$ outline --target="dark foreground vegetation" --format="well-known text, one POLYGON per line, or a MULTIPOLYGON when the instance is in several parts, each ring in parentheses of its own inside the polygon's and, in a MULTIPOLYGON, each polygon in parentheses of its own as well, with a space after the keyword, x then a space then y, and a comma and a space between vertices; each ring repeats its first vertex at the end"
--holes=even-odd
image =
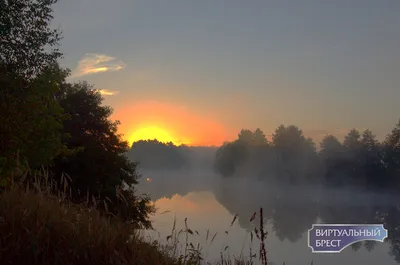
MULTIPOLYGON (((193 232, 189 227, 180 231, 172 230, 170 246, 146 243, 140 235, 140 229, 151 228, 150 215, 156 210, 147 195, 138 194, 135 188, 139 180, 137 164, 128 159, 127 154, 130 148, 117 132, 118 121, 109 120, 113 109, 102 104, 103 100, 101 94, 86 82, 71 83, 67 81, 70 71, 60 67, 58 62, 62 57, 59 47, 62 36, 60 30, 50 28, 52 17, 52 6, 57 0, 0 0, 0 260, 6 264, 199 264, 202 258, 199 249, 187 243, 183 254, 176 255, 176 238, 181 233, 192 236, 193 232)), ((280 127, 274 137, 272 143, 268 143, 260 130, 255 132, 243 131, 238 140, 221 147, 217 154, 216 168, 222 175, 231 176, 240 169, 259 176, 280 176, 279 181, 294 183, 305 181, 318 181, 321 171, 327 183, 344 184, 348 182, 398 187, 400 128, 399 124, 383 145, 377 143, 369 132, 365 132, 361 140, 357 132, 353 130, 342 145, 333 136, 324 140, 321 153, 317 153, 311 140, 305 139, 296 127, 280 127)), ((164 161, 161 155, 157 163, 151 160, 157 167, 164 168, 168 165, 177 168, 186 163, 181 153, 177 152, 174 146, 151 142, 155 149, 165 150, 169 154, 175 153, 171 161, 164 161)), ((260 239, 260 251, 256 257, 266 264, 265 238, 262 217, 259 230, 249 231, 250 235, 260 239)), ((131 150, 133 155, 142 152, 140 142, 131 150)), ((221 264, 233 264, 222 259, 221 264)), ((234 262, 238 264, 244 264, 243 260, 234 262)))
POLYGON ((105 210, 147 229, 151 225, 148 217, 154 210, 148 197, 135 194, 134 186, 138 181, 136 165, 125 156, 129 146, 117 132, 118 121, 113 121, 109 119, 113 109, 102 104, 103 99, 100 93, 86 82, 70 83, 66 80, 70 71, 59 67, 58 61, 62 56, 59 50, 59 44, 61 40, 61 32, 50 27, 52 16, 52 5, 57 1, 51 0, 26 0, 1 1, 0 13, 0 89, 0 187, 6 188, 15 182, 29 182, 33 174, 44 167, 50 172, 49 177, 58 183, 62 176, 69 183, 71 202, 78 203, 95 198, 103 202, 98 206, 99 210, 105 210), (130 202, 127 207, 125 201, 130 202))
MULTIPOLYGON (((130 161, 126 156, 129 146, 117 132, 118 121, 109 120, 112 108, 102 105, 103 98, 100 93, 86 82, 71 83, 67 81, 70 71, 59 66, 58 62, 62 55, 58 47, 62 38, 60 30, 50 28, 52 17, 52 6, 57 0, 0 0, 0 259, 2 264, 183 264, 199 264, 201 256, 194 248, 186 247, 183 255, 175 255, 176 240, 169 247, 146 243, 139 235, 142 228, 151 228, 150 216, 155 210, 148 196, 137 194, 135 186, 138 182, 137 164, 130 161)), ((170 236, 174 238, 183 231, 177 231, 170 236)), ((183 232, 188 235, 193 232, 188 228, 183 232)))
POLYGON ((177 264, 175 260, 169 257, 156 246, 144 242, 133 227, 119 219, 111 217, 107 218, 94 209, 85 204, 79 205, 71 204, 65 201, 60 201, 60 197, 35 190, 17 189, 0 194, 0 250, 0 259, 3 264, 72 264, 76 265, 99 264, 177 264))
POLYGON ((63 56, 58 47, 62 38, 59 30, 51 28, 53 0, 0 0, 0 204, 0 252, 2 264, 152 264, 152 256, 159 261, 153 264, 169 264, 169 259, 156 253, 151 246, 137 241, 128 246, 123 244, 132 229, 152 227, 148 216, 155 211, 149 197, 135 193, 135 186, 138 182, 137 166, 126 157, 128 145, 117 132, 118 122, 109 119, 113 109, 103 105, 101 94, 86 82, 71 83, 67 81, 70 71, 59 66, 58 60, 63 56), (38 184, 45 181, 52 192, 45 194, 38 193, 38 184), (68 204, 60 203, 60 194, 68 194, 68 204), (36 188, 27 192, 28 185, 36 188), (47 172, 45 180, 42 172, 47 172))
MULTIPOLYGON (((186 228, 178 231, 174 225, 168 239, 168 245, 160 245, 156 240, 151 242, 145 241, 139 230, 130 224, 112 215, 105 216, 88 202, 80 204, 74 204, 70 202, 68 193, 63 193, 57 185, 50 184, 50 182, 40 183, 36 182, 30 187, 16 186, 3 192, 0 196, 0 257, 2 264, 63 264, 67 265, 92 264, 116 264, 121 265, 140 264, 147 265, 151 264, 174 265, 200 265, 203 259, 202 246, 194 246, 189 239, 199 233, 190 229, 185 219, 186 228), (186 248, 180 249, 178 245, 181 234, 185 235, 186 248)), ((249 221, 254 222, 256 214, 261 216, 260 228, 250 232, 252 242, 257 238, 260 242, 260 251, 250 249, 249 257, 246 262, 243 258, 237 259, 225 259, 221 252, 221 260, 215 261, 214 265, 238 265, 253 264, 253 260, 259 255, 262 264, 267 264, 266 248, 265 244, 266 234, 263 229, 262 208, 259 213, 255 212, 249 221)), ((207 233, 206 240, 211 245, 218 233, 212 234, 207 233)), ((236 219, 236 215, 230 225, 232 226, 236 219)))

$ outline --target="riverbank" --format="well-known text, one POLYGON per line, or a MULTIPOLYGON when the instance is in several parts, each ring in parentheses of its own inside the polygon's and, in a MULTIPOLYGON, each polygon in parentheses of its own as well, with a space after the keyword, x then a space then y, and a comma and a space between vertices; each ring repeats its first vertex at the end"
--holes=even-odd
MULTIPOLYGON (((5 264, 28 264, 55 265, 60 264, 64 265, 97 264, 126 265, 130 264, 141 265, 188 265, 200 264, 203 259, 201 252, 188 242, 184 255, 178 254, 183 252, 177 250, 179 234, 184 233, 188 235, 194 233, 189 227, 184 231, 177 231, 173 229, 169 240, 170 244, 166 245, 161 245, 155 241, 144 240, 141 231, 115 217, 105 216, 98 211, 87 206, 70 203, 65 197, 38 190, 31 190, 24 188, 16 188, 0 193, 0 260, 5 264)), ((218 264, 225 265, 254 264, 250 261, 230 261, 222 259, 218 264)))
POLYGON ((125 223, 115 218, 108 218, 101 216, 99 212, 89 209, 82 205, 76 205, 63 201, 58 197, 20 189, 3 192, 0 196, 0 259, 3 264, 33 264, 52 265, 61 264, 65 265, 94 264, 141 264, 145 265, 154 264, 177 264, 175 259, 166 255, 156 246, 144 242, 130 224, 125 223))

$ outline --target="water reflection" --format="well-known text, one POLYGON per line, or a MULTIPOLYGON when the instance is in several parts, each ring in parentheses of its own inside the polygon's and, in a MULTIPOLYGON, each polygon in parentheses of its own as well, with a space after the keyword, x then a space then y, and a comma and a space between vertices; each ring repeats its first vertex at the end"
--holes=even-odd
MULTIPOLYGON (((167 237, 170 233, 175 215, 177 222, 177 227, 184 228, 184 219, 188 217, 188 224, 192 230, 199 232, 191 237, 191 242, 202 244, 208 259, 219 259, 221 251, 224 255, 248 256, 250 243, 249 231, 254 229, 254 224, 250 222, 250 218, 254 212, 263 206, 265 225, 268 231, 267 246, 269 260, 279 264, 308 264, 312 261, 316 264, 364 264, 400 264, 400 212, 397 206, 397 200, 396 196, 374 193, 369 193, 351 190, 329 190, 318 187, 268 187, 261 182, 243 179, 222 179, 208 172, 191 172, 169 173, 152 171, 144 174, 152 180, 140 183, 140 190, 149 194, 156 203, 158 214, 153 218, 156 231, 150 233, 151 237, 165 242, 167 237), (383 223, 388 230, 389 238, 384 244, 371 241, 355 243, 338 254, 312 254, 307 245, 307 232, 313 223, 383 223), (207 240, 207 229, 210 235, 219 232, 214 241, 210 246, 210 236, 207 240), (230 224, 235 214, 238 214, 238 220, 231 228, 230 224)), ((259 246, 254 242, 253 250, 259 246)))

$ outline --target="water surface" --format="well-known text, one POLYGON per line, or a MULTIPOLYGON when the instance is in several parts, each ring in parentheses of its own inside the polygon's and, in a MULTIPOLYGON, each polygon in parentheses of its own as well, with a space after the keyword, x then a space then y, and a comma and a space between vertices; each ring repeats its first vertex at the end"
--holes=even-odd
MULTIPOLYGON (((397 231, 400 224, 400 212, 397 206, 398 198, 392 195, 345 189, 328 189, 315 186, 281 187, 271 186, 261 181, 238 178, 222 178, 212 173, 200 170, 175 171, 142 171, 147 180, 143 179, 139 186, 140 191, 150 195, 158 210, 153 219, 155 231, 149 231, 148 234, 153 240, 157 239, 162 243, 166 243, 166 238, 170 233, 175 219, 177 230, 185 228, 185 217, 188 227, 195 232, 189 238, 189 242, 203 246, 203 256, 208 261, 219 259, 221 254, 225 257, 249 256, 251 244, 253 253, 260 251, 256 237, 250 242, 250 231, 254 231, 255 226, 259 229, 259 218, 250 223, 250 217, 262 207, 265 221, 265 227, 268 232, 266 243, 268 261, 275 264, 309 264, 313 261, 315 265, 326 265, 349 264, 355 265, 378 264, 393 265, 400 261, 400 245, 398 239, 400 235, 397 231), (389 232, 389 239, 385 243, 367 241, 353 244, 338 254, 313 254, 307 244, 307 232, 314 223, 384 223, 389 232), (238 217, 231 227, 231 222, 237 213, 238 217), (214 242, 209 243, 216 232, 214 242)), ((185 237, 183 233, 180 240, 185 243, 185 237)))

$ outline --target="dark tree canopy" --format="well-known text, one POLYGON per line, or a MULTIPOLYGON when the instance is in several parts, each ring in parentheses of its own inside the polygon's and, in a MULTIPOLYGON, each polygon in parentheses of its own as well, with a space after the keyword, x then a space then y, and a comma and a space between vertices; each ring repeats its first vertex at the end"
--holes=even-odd
POLYGON ((388 188, 395 189, 399 188, 400 166, 400 121, 388 136, 384 142, 380 143, 372 132, 367 129, 361 133, 356 129, 351 129, 344 139, 342 143, 334 135, 326 135, 320 144, 320 150, 317 150, 312 139, 305 137, 300 129, 294 125, 287 126, 281 125, 275 130, 270 143, 266 140, 263 132, 258 129, 254 132, 244 129, 238 134, 238 139, 230 143, 226 143, 217 151, 215 159, 215 170, 223 176, 230 176, 234 175, 261 178, 275 183, 288 184, 323 183, 330 186, 345 185, 362 188, 388 188))
POLYGON ((58 0, 0 0, 0 62, 6 66, 8 70, 28 78, 35 76, 41 73, 45 67, 56 62, 62 55, 59 50, 59 43, 61 39, 61 33, 59 30, 50 28, 50 24, 53 18, 52 13, 52 6, 58 0))
POLYGON ((0 84, 1 88, 0 95, 0 133, 0 164, 3 170, 0 174, 9 174, 9 170, 12 166, 17 157, 28 163, 31 168, 36 168, 40 166, 50 165, 55 157, 65 151, 64 147, 61 140, 62 136, 62 123, 67 118, 58 102, 55 100, 54 95, 58 90, 58 84, 64 81, 67 72, 63 70, 54 75, 53 66, 49 66, 33 79, 27 80, 8 72, 2 71, 4 68, 0 69, 0 84))
POLYGON ((133 143, 131 148, 128 153, 128 157, 133 161, 138 162, 141 168, 152 169, 168 169, 173 170, 180 169, 186 166, 188 162, 186 158, 188 154, 189 150, 184 146, 175 146, 172 142, 164 143, 155 139, 153 140, 140 140, 133 143))
MULTIPOLYGON (((147 197, 139 198, 134 196, 134 185, 138 183, 138 175, 136 169, 136 165, 127 158, 126 154, 129 149, 128 143, 122 140, 121 136, 117 132, 118 121, 109 120, 112 111, 110 107, 102 105, 103 98, 100 93, 86 82, 71 84, 66 84, 58 95, 60 104, 69 116, 69 119, 64 122, 64 131, 68 136, 63 143, 70 149, 79 149, 76 154, 57 159, 53 169, 58 175, 65 173, 69 175, 72 181, 76 200, 84 200, 88 194, 98 196, 103 199, 108 199, 111 204, 107 208, 121 211, 121 200, 118 196, 122 194, 130 199, 130 203, 123 212, 125 218, 131 219, 139 216, 140 211, 138 207, 143 207, 142 212, 146 213, 152 210, 147 197)), ((150 226, 150 222, 143 220, 143 225, 150 226)))
POLYGON ((19 176, 23 176, 24 184, 34 181, 33 175, 41 168, 47 169, 52 180, 59 183, 62 174, 68 175, 71 201, 80 202, 87 199, 101 200, 100 208, 131 221, 137 225, 147 227, 151 226, 148 216, 154 209, 147 196, 137 196, 134 187, 138 180, 136 164, 127 159, 128 143, 122 140, 117 131, 118 122, 108 119, 113 111, 110 107, 102 105, 103 100, 99 92, 86 83, 69 84, 66 79, 70 71, 59 67, 58 60, 62 55, 58 49, 61 36, 59 31, 50 27, 52 19, 52 5, 57 1, 53 0, 0 0, 0 181, 0 188, 10 188, 19 176))
POLYGON ((17 160, 23 163, 26 170, 28 163, 31 168, 51 164, 53 158, 64 151, 61 143, 62 123, 65 118, 62 110, 54 96, 58 89, 57 84, 66 77, 68 71, 60 71, 55 67, 56 61, 61 55, 57 47, 61 37, 58 31, 50 28, 50 23, 52 19, 52 11, 51 6, 56 2, 51 0, 0 0, 0 114, 0 137, 1 145, 0 149, 1 183, 6 184, 5 174, 9 177, 17 160))

